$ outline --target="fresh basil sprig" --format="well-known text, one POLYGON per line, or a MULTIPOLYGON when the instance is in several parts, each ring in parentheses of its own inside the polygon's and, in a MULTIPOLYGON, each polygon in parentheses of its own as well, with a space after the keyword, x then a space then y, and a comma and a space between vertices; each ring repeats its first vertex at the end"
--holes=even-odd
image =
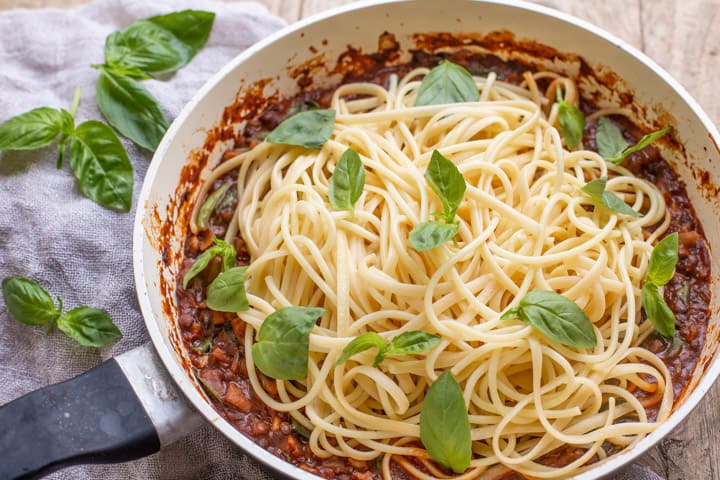
POLYGON ((561 90, 559 88, 556 94, 558 106, 558 118, 566 145, 569 149, 573 149, 579 145, 582 139, 585 125, 585 117, 582 111, 578 108, 569 104, 562 96, 561 90))
POLYGON ((423 331, 416 330, 405 332, 393 338, 390 342, 386 342, 380 335, 374 332, 370 332, 360 335, 355 338, 345 347, 336 363, 336 366, 343 364, 352 356, 372 348, 377 348, 378 352, 372 365, 376 367, 383 361, 386 356, 399 355, 406 355, 424 352, 433 348, 440 342, 440 337, 423 331))
POLYGON ((445 223, 434 221, 422 222, 414 227, 409 236, 409 243, 416 251, 425 251, 436 247, 455 237, 459 229, 459 225, 453 222, 458 208, 462 200, 467 187, 464 177, 454 163, 442 155, 439 151, 435 150, 424 176, 431 188, 441 200, 443 207, 443 211, 432 214, 442 219, 445 223))
POLYGON ((331 204, 335 209, 353 211, 355 204, 361 195, 365 184, 365 169, 358 153, 349 147, 340 157, 330 180, 328 195, 331 204))
POLYGON ((679 236, 677 232, 673 232, 656 244, 651 255, 646 276, 641 292, 641 300, 644 311, 656 330, 664 336, 673 337, 675 332, 675 317, 659 290, 659 287, 666 285, 672 278, 678 259, 679 236))
POLYGON ((564 296, 551 291, 532 291, 522 298, 517 307, 509 309, 502 315, 500 319, 517 318, 528 323, 552 340, 565 345, 580 348, 590 348, 595 347, 597 340, 592 324, 587 316, 577 304, 564 296))
POLYGON ((420 438, 430 457, 441 465, 451 469, 456 473, 463 473, 469 466, 472 454, 471 432, 468 413, 461 388, 451 372, 447 370, 440 375, 433 383, 428 390, 423 401, 420 417, 420 438))
POLYGON ((320 149, 333 133, 335 117, 336 113, 334 109, 315 109, 301 112, 289 117, 279 124, 265 139, 270 143, 300 146, 310 149, 320 149))
POLYGON ((580 189, 585 193, 595 202, 612 211, 635 217, 641 217, 640 213, 633 209, 618 196, 612 192, 606 191, 607 177, 601 177, 588 183, 580 189))
POLYGON ((175 71, 187 64, 207 41, 215 18, 215 13, 195 10, 185 10, 137 21, 122 31, 114 32, 107 37, 105 47, 105 64, 92 66, 101 70, 96 86, 96 95, 98 107, 110 124, 122 134, 140 146, 151 151, 155 150, 170 123, 153 95, 134 79, 145 79, 175 71))
POLYGON ((324 308, 292 306, 279 309, 268 316, 263 322, 258 333, 258 341, 252 346, 252 354, 253 360, 258 369, 266 375, 272 378, 286 380, 300 380, 307 377, 309 350, 309 334, 316 322, 325 312, 324 308))
POLYGON ((18 321, 27 325, 40 326, 48 326, 50 330, 55 326, 83 346, 100 347, 115 342, 123 336, 105 311, 93 307, 83 306, 74 308, 64 314, 62 300, 57 296, 58 305, 57 309, 49 293, 35 281, 22 277, 12 276, 3 278, 2 285, 2 290, 4 301, 11 315, 18 321))
POLYGON ((479 102, 479 93, 475 82, 469 71, 463 67, 447 60, 442 60, 422 80, 416 99, 416 106, 470 102, 479 102))
POLYGON ((221 239, 215 238, 214 245, 209 248, 196 258, 195 262, 185 275, 183 279, 183 288, 187 288, 189 282, 206 268, 214 257, 219 256, 223 257, 223 270, 227 270, 235 266, 236 252, 233 246, 221 239))
POLYGON ((71 111, 41 107, 19 115, 0 125, 0 150, 32 150, 50 145, 59 135, 58 162, 57 167, 61 168, 68 143, 70 154, 70 166, 79 183, 80 188, 84 195, 100 205, 122 211, 129 211, 131 206, 133 185, 133 173, 132 166, 125 150, 115 133, 106 124, 93 120, 87 121, 75 126, 74 116, 78 105, 80 92, 78 87, 75 94, 71 111))
POLYGON ((636 144, 631 146, 625 139, 620 129, 610 120, 606 117, 601 117, 598 122, 596 133, 596 142, 599 154, 608 162, 615 164, 620 164, 631 154, 641 150, 670 131, 673 128, 669 126, 657 131, 643 136, 636 144))

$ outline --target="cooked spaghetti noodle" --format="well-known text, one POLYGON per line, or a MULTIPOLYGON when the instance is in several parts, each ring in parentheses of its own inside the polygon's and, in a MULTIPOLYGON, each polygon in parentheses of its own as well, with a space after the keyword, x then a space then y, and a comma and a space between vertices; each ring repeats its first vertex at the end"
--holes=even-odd
POLYGON ((670 225, 663 197, 652 184, 586 150, 566 151, 557 128, 556 88, 573 104, 578 96, 572 81, 551 73, 528 74, 520 87, 498 81, 494 74, 476 78, 480 102, 415 107, 415 96, 426 69, 418 68, 399 79, 392 75, 388 89, 369 83, 344 84, 335 90, 331 106, 337 113, 333 136, 320 150, 264 143, 217 166, 198 194, 202 199, 216 179, 237 168, 238 205, 226 239, 241 235, 252 260, 247 271, 250 309, 238 315, 247 325, 244 341, 249 380, 257 395, 271 408, 288 413, 311 432, 309 443, 317 457, 341 456, 362 460, 382 459, 382 475, 391 478, 391 460, 419 478, 448 477, 428 457, 419 440, 419 416, 425 392, 442 371, 451 370, 463 390, 470 418, 473 456, 470 467, 460 478, 479 478, 497 464, 535 478, 557 478, 581 471, 585 465, 638 442, 669 415, 673 398, 671 378, 663 361, 639 345, 653 327, 640 317, 640 290, 653 246, 670 225), (268 392, 253 364, 252 345, 265 317, 279 308, 293 305, 325 307, 326 313, 311 332, 308 377, 302 381, 275 381, 277 392, 268 392), (590 318, 599 341, 594 349, 577 349, 552 342, 526 323, 499 317, 532 290, 552 290, 576 302, 590 318), (456 240, 420 254, 409 246, 408 236, 413 227, 442 208, 423 176, 434 149, 456 164, 469 186, 455 218, 461 224, 456 240), (374 351, 362 352, 336 368, 335 363, 344 347, 359 334, 376 331, 387 340, 412 329, 438 334, 442 342, 426 354, 386 358, 378 368, 372 367, 374 351), (364 190, 352 213, 331 208, 327 189, 338 158, 349 147, 360 153, 367 175, 364 190), (608 177, 607 187, 644 215, 634 219, 597 206, 579 189, 602 175, 608 177), (578 447, 582 453, 565 466, 546 466, 537 460, 565 444, 578 447), (535 80, 551 74, 548 95, 542 94, 535 80), (658 418, 649 419, 645 407, 656 405, 658 418), (637 388, 648 393, 640 399, 630 393, 637 388))

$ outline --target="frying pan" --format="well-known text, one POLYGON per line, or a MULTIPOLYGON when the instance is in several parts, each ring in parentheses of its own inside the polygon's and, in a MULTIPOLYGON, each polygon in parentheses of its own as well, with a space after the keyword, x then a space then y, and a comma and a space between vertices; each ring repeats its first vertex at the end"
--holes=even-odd
POLYGON ((137 295, 152 343, 123 354, 74 379, 30 393, 0 408, 0 479, 33 478, 73 463, 105 463, 125 461, 153 453, 209 421, 240 448, 280 476, 301 480, 318 478, 265 451, 221 417, 191 375, 176 329, 174 291, 191 198, 207 165, 213 165, 230 143, 220 134, 234 127, 223 111, 266 78, 263 92, 290 95, 298 89, 297 74, 313 66, 312 81, 318 86, 340 79, 331 73, 340 54, 351 45, 358 51, 375 52, 380 33, 393 32, 404 55, 418 44, 417 32, 476 33, 479 38, 492 32, 509 41, 498 45, 500 56, 525 56, 525 60, 558 70, 577 71, 577 58, 531 47, 538 44, 581 56, 593 74, 580 84, 582 90, 612 105, 624 97, 647 125, 671 123, 682 148, 663 148, 663 153, 687 186, 689 196, 704 227, 712 256, 712 313, 705 346, 688 388, 682 393, 670 418, 630 451, 612 457, 575 478, 586 480, 604 478, 634 461, 675 428, 701 400, 720 373, 718 322, 718 257, 720 250, 720 211, 714 185, 720 185, 720 134, 689 94, 660 67, 628 44, 585 22, 537 5, 499 0, 400 0, 385 2, 360 2, 323 13, 292 25, 243 52, 220 71, 192 99, 171 126, 152 160, 139 198, 134 232, 133 257, 137 295))

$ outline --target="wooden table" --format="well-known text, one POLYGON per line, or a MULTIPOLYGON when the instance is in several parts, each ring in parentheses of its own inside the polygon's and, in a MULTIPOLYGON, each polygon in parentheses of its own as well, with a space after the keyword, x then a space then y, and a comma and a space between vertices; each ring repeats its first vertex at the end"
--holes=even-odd
MULTIPOLYGON (((720 0, 535 0, 535 2, 566 12, 589 21, 611 32, 647 54, 673 75, 698 101, 716 125, 720 125, 720 96, 717 92, 720 74, 720 0)), ((720 480, 720 383, 716 383, 702 403, 683 424, 643 458, 642 462, 668 480, 720 480)), ((258 0, 272 12, 292 22, 334 6, 351 3, 351 0, 258 0)), ((0 9, 21 7, 34 8, 53 6, 67 7, 83 3, 87 0, 0 0, 0 9)))

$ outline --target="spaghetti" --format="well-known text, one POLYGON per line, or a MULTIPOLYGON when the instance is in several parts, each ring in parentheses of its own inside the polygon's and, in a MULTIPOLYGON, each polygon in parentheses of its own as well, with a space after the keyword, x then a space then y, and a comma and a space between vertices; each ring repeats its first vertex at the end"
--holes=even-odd
MULTIPOLYGON (((431 461, 419 441, 419 418, 425 391, 442 372, 449 369, 460 384, 469 413, 473 453, 470 468, 458 478, 477 478, 503 466, 534 478, 557 478, 577 473, 591 463, 638 442, 669 415, 674 395, 668 369, 656 355, 639 346, 653 329, 640 315, 640 289, 654 244, 667 232, 670 221, 663 197, 655 186, 588 150, 568 151, 562 143, 554 94, 558 87, 571 104, 579 100, 573 81, 550 73, 526 74, 522 86, 500 82, 494 74, 474 78, 480 95, 479 102, 416 107, 415 100, 425 68, 417 68, 400 78, 391 75, 388 89, 369 83, 344 84, 335 90, 330 107, 336 110, 334 133, 319 151, 265 142, 217 166, 199 191, 202 199, 216 180, 236 169, 238 203, 225 240, 241 235, 251 260, 247 271, 249 310, 237 314, 247 326, 242 341, 251 388, 269 408, 290 414, 295 422, 310 431, 309 446, 317 458, 344 457, 360 460, 382 459, 382 477, 392 478, 392 461, 417 478, 447 477, 447 473, 431 461), (310 334, 310 357, 307 380, 269 382, 253 368, 252 346, 263 320, 276 309, 293 305, 323 307, 327 310, 310 334), (577 349, 550 341, 527 323, 499 317, 533 289, 556 291, 580 306, 592 323, 599 343, 593 349, 577 349), (456 216, 460 229, 454 241, 421 253, 408 246, 409 231, 443 207, 422 176, 435 149, 456 164, 468 186, 456 216), (387 340, 414 329, 440 335, 440 344, 424 354, 386 358, 379 367, 372 367, 374 352, 365 351, 336 366, 343 348, 356 336, 374 331, 387 340), (365 189, 352 212, 334 210, 328 201, 329 181, 341 154, 349 147, 359 153, 366 171, 365 189), (636 218, 601 208, 580 189, 599 177, 608 177, 607 187, 643 215, 636 218), (544 455, 569 444, 581 452, 564 466, 549 466, 540 462, 544 455), (656 419, 647 417, 646 406, 657 407, 656 419), (540 80, 549 84, 546 96, 537 85, 540 80), (630 393, 637 388, 648 393, 641 399, 630 393)), ((194 232, 199 204, 190 221, 194 232)))

